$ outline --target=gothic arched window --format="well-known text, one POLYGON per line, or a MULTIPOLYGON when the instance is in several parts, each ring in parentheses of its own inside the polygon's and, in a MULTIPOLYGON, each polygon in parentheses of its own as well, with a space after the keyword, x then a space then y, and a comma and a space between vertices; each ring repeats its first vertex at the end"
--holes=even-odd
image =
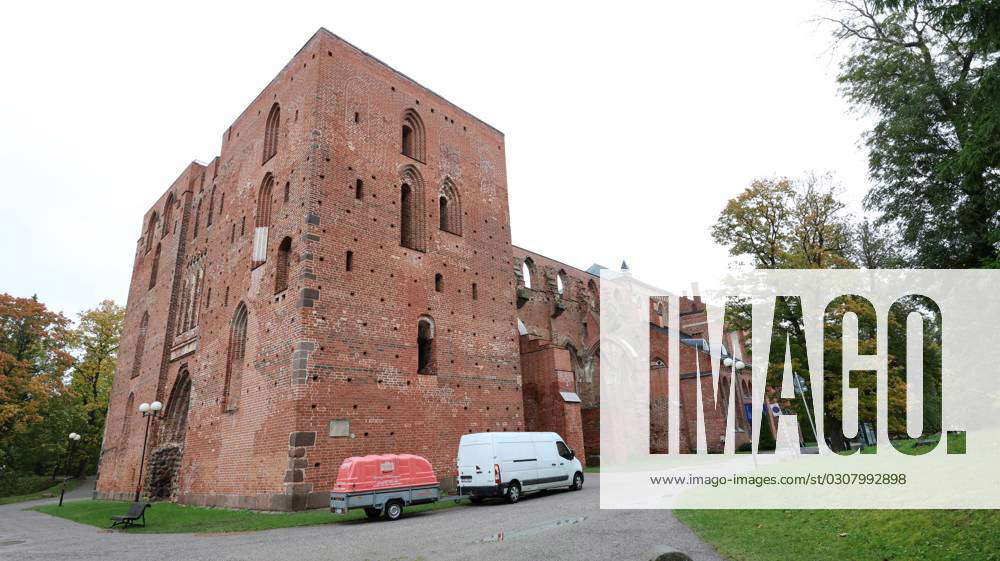
POLYGON ((272 192, 274 181, 272 173, 267 173, 262 182, 258 193, 252 254, 252 268, 265 262, 267 258, 267 250, 268 232, 271 220, 272 198, 272 192))
POLYGON ((423 123, 420 117, 415 110, 411 108, 406 110, 403 115, 401 130, 401 154, 422 162, 425 161, 425 131, 423 123))
POLYGON ((288 288, 288 282, 290 258, 291 246, 291 237, 285 237, 279 245, 277 257, 275 265, 275 284, 274 293, 277 294, 284 291, 288 288))
POLYGON ((168 196, 163 211, 163 225, 161 235, 161 237, 166 237, 166 235, 170 233, 173 207, 175 206, 175 198, 172 192, 168 196))
POLYGON ((266 121, 264 139, 262 163, 266 163, 272 157, 277 153, 278 135, 280 120, 280 108, 277 102, 272 105, 266 121))
POLYGON ((405 247, 419 251, 425 251, 425 227, 426 213, 424 212, 423 181, 418 171, 412 166, 408 166, 401 175, 400 198, 400 244, 405 247))
POLYGON ((462 235, 462 213, 460 200, 457 189, 450 179, 446 179, 439 194, 439 229, 458 235, 462 235))
POLYGON ((145 246, 145 252, 148 253, 152 249, 152 245, 155 229, 159 219, 157 214, 154 210, 147 223, 144 236, 145 246))
POLYGON ((521 266, 521 270, 523 282, 525 288, 532 288, 533 261, 529 257, 524 259, 521 266))
POLYGON ((243 374, 247 336, 248 310, 245 304, 241 302, 237 307, 232 321, 229 342, 227 368, 223 396, 224 411, 234 411, 238 406, 243 374))
POLYGON ((422 316, 418 322, 418 335, 417 339, 418 355, 418 374, 434 374, 435 363, 434 360, 434 326, 433 319, 427 316, 422 316))
POLYGON ((137 336, 131 374, 132 378, 137 377, 141 372, 141 368, 148 328, 149 317, 148 312, 145 312, 141 320, 137 336))

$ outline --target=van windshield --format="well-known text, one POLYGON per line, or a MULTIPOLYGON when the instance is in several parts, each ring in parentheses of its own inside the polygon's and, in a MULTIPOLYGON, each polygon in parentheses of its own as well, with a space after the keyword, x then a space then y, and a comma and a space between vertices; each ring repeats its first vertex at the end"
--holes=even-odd
POLYGON ((569 448, 561 441, 557 441, 556 444, 558 455, 568 460, 573 458, 573 454, 569 448))

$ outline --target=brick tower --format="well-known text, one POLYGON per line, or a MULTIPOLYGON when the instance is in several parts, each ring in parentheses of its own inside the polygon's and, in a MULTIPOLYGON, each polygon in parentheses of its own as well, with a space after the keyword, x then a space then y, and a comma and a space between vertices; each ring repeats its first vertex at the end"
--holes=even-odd
POLYGON ((101 497, 128 497, 141 484, 146 493, 184 503, 289 510, 325 505, 342 458, 382 452, 410 452, 428 456, 443 483, 451 483, 460 434, 492 430, 525 430, 507 199, 503 134, 328 31, 320 29, 224 133, 220 156, 208 164, 191 163, 145 216, 135 258, 123 339, 106 429, 97 491, 101 497), (138 474, 144 426, 137 404, 156 400, 166 404, 162 416, 152 421, 142 483, 138 474))

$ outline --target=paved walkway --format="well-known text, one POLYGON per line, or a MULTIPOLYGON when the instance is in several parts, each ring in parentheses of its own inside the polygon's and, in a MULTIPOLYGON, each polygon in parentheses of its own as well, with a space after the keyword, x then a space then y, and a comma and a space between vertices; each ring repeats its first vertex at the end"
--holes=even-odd
MULTIPOLYGON (((24 509, 46 501, 0 506, 0 559, 34 561, 67 559, 111 561, 258 560, 276 561, 445 560, 627 560, 646 561, 661 552, 674 549, 685 552, 697 561, 724 561, 707 545, 702 542, 667 510, 634 511, 599 510, 598 505, 599 475, 589 474, 583 491, 576 492, 561 491, 527 498, 515 505, 498 503, 411 514, 396 522, 370 521, 230 534, 137 534, 93 528, 24 509)), ((92 485, 83 485, 71 494, 74 499, 89 498, 92 485)), ((155 508, 147 516, 149 524, 156 525, 155 508)))

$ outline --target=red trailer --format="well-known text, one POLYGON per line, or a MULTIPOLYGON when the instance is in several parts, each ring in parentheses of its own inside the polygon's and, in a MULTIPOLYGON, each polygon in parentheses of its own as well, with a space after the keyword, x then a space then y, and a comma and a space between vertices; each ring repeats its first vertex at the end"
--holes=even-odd
POLYGON ((353 508, 364 508, 369 518, 384 517, 389 520, 395 520, 400 517, 404 506, 436 502, 441 496, 440 487, 429 461, 420 456, 405 454, 382 454, 347 458, 340 466, 336 483, 331 493, 330 508, 336 514, 343 514, 353 508))

